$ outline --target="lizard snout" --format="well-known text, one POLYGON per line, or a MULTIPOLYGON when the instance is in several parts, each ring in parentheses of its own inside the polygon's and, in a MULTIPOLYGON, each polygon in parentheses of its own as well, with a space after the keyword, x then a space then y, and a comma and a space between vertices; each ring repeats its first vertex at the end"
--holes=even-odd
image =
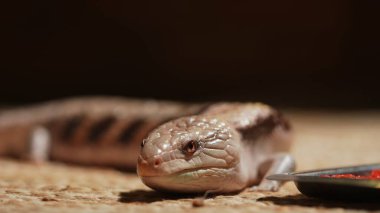
POLYGON ((151 158, 147 159, 145 159, 140 155, 138 159, 137 168, 137 172, 139 176, 145 177, 149 177, 160 176, 164 174, 164 173, 160 168, 161 165, 163 161, 162 157, 158 156, 155 156, 151 158))

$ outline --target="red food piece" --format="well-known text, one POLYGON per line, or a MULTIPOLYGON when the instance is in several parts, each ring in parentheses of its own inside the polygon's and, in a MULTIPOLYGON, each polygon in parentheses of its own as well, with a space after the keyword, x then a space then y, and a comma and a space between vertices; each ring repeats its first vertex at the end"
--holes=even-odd
POLYGON ((373 170, 371 173, 371 177, 376 179, 380 179, 380 170, 373 170))
POLYGON ((363 175, 345 174, 327 175, 323 175, 320 177, 333 178, 339 178, 356 179, 373 179, 380 180, 380 170, 373 170, 370 175, 363 175))

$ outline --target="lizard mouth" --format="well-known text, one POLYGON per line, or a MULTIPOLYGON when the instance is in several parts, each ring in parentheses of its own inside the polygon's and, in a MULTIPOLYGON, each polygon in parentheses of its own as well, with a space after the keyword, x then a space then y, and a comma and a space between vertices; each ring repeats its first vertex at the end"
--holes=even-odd
POLYGON ((229 169, 228 167, 216 166, 202 166, 204 167, 199 167, 186 169, 176 172, 168 174, 158 173, 160 174, 144 174, 144 172, 140 170, 139 172, 139 176, 142 178, 147 178, 160 177, 164 177, 177 176, 186 174, 190 173, 194 173, 200 171, 205 172, 211 170, 222 170, 229 169))
POLYGON ((203 167, 199 168, 187 169, 174 173, 166 175, 152 176, 140 176, 143 183, 153 189, 160 191, 167 192, 190 193, 196 193, 203 192, 214 189, 220 187, 220 184, 228 180, 228 176, 230 176, 232 171, 228 171, 228 168, 224 167, 213 167, 203 167))

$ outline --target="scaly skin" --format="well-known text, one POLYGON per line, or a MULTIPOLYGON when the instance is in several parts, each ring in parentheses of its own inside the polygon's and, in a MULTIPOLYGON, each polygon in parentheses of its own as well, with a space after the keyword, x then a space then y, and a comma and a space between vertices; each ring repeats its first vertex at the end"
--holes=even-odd
POLYGON ((31 159, 40 162, 48 159, 79 164, 116 167, 124 169, 134 169, 138 160, 137 170, 144 183, 157 190, 185 193, 196 192, 231 192, 238 191, 261 181, 256 190, 277 190, 280 184, 276 182, 265 180, 263 176, 273 173, 292 171, 295 165, 291 158, 283 153, 288 151, 291 144, 290 129, 285 119, 275 110, 263 104, 221 103, 213 104, 205 109, 203 105, 195 105, 158 101, 142 101, 117 98, 81 98, 50 102, 34 106, 0 112, 0 155, 31 159), (173 120, 156 128, 166 120, 173 120), (150 131, 149 137, 143 140, 150 131), (180 118, 187 115, 194 115, 180 118))
MULTIPOLYGON (((257 183, 260 176, 259 170, 261 165, 275 155, 289 150, 291 142, 288 124, 276 111, 263 104, 218 104, 211 106, 204 114, 180 118, 162 125, 156 129, 144 140, 138 162, 137 171, 143 182, 150 187, 157 190, 185 193, 215 192, 222 193, 239 191, 252 184, 257 183), (274 119, 273 125, 263 128, 263 120, 274 119)), ((277 190, 279 185, 274 182, 264 182, 259 189, 268 190, 277 190)), ((295 168, 291 159, 284 167, 271 169, 275 172, 291 171, 295 168)))

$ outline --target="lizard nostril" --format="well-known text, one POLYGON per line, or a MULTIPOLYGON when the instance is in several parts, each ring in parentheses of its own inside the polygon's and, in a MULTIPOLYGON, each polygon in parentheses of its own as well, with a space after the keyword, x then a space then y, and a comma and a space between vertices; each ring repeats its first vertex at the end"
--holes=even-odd
POLYGON ((162 162, 161 158, 155 158, 154 162, 154 166, 159 166, 162 162))

